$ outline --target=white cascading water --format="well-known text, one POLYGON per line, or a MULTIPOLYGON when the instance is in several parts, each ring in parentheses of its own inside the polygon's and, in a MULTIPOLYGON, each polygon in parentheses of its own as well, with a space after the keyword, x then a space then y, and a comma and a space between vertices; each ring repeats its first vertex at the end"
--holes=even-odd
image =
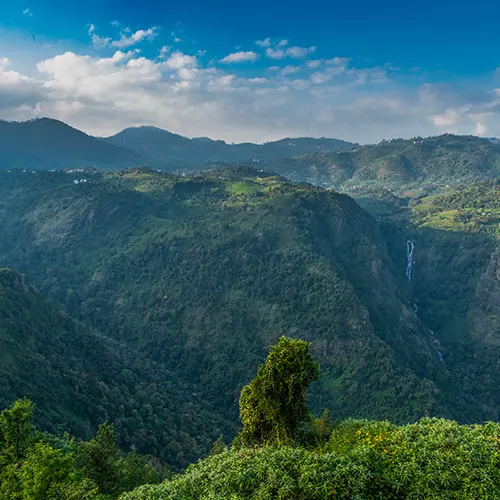
POLYGON ((412 279, 413 254, 414 249, 414 245, 412 241, 411 240, 407 240, 407 260, 406 275, 409 281, 413 280, 412 279))

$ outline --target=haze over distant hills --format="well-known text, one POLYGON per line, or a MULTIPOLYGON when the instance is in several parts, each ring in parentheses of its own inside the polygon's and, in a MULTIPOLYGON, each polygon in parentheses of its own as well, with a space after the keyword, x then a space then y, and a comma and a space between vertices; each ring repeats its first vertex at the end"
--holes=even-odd
POLYGON ((322 152, 328 152, 352 149, 355 145, 341 140, 320 138, 316 139, 308 138, 286 139, 261 145, 249 143, 239 144, 228 144, 223 141, 216 141, 206 138, 191 139, 153 127, 129 128, 112 137, 104 139, 90 136, 60 121, 46 118, 23 122, 12 122, 0 121, 0 146, 2 153, 0 160, 0 168, 53 169, 69 169, 90 166, 105 169, 115 169, 142 166, 173 170, 183 167, 194 169, 212 163, 238 163, 275 160, 287 157, 322 152))
POLYGON ((351 150, 355 144, 336 139, 320 138, 286 138, 273 142, 265 143, 261 145, 252 143, 230 144, 220 140, 213 140, 204 137, 191 139, 154 127, 136 127, 126 129, 119 133, 104 140, 114 145, 123 146, 149 157, 159 162, 166 162, 171 165, 186 166, 201 166, 216 162, 250 162, 271 161, 281 158, 307 154, 351 150))
POLYGON ((183 172, 217 169, 229 165, 252 166, 258 169, 279 174, 294 181, 305 182, 350 193, 355 195, 367 188, 382 187, 397 193, 418 189, 432 191, 450 184, 457 184, 500 176, 500 144, 497 140, 468 136, 445 135, 427 138, 395 139, 372 145, 360 145, 330 138, 287 138, 263 144, 242 143, 232 144, 207 138, 189 138, 154 127, 142 127, 128 128, 112 137, 104 138, 92 137, 57 120, 44 118, 25 122, 0 122, 0 145, 2 152, 0 168, 51 169, 63 170, 89 166, 107 170, 146 166, 156 169, 183 172))

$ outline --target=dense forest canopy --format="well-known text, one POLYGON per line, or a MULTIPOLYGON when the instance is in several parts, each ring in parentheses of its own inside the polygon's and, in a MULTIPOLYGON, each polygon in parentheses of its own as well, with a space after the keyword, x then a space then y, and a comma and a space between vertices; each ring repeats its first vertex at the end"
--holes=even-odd
MULTIPOLYGON (((0 175, 0 339, 1 481, 7 498, 59 499, 114 498, 142 483, 154 483, 211 454, 165 484, 144 486, 123 498, 342 498, 378 494, 383 498, 416 498, 427 487, 435 498, 495 498, 498 494, 498 425, 483 422, 499 419, 500 397, 500 219, 497 142, 449 135, 436 138, 388 141, 374 146, 340 145, 333 142, 296 141, 294 148, 322 147, 335 149, 283 160, 292 143, 275 143, 258 150, 275 158, 252 163, 259 168, 210 166, 203 172, 171 173, 144 167, 110 170, 82 167, 83 157, 71 160, 77 169, 50 168, 50 154, 40 170, 15 168, 9 159, 0 175), (98 461, 105 455, 109 478, 97 477, 86 460, 98 461), (291 365, 302 368, 290 383, 279 384, 291 365), (17 417, 25 431, 13 440, 10 422, 17 417), (281 368, 268 362, 281 358, 281 368), (313 379, 306 402, 304 390, 313 379), (258 368, 275 342, 267 361, 258 368)), ((104 168, 131 166, 144 151, 125 150, 109 139, 97 148, 104 168)), ((97 140, 49 120, 54 130, 77 141, 85 154, 97 140)), ((152 131, 138 128, 125 134, 133 140, 152 131)), ((182 145, 190 140, 154 132, 182 145)), ((229 146, 198 139, 215 150, 229 146)), ((46 131, 43 121, 29 124, 46 131)))

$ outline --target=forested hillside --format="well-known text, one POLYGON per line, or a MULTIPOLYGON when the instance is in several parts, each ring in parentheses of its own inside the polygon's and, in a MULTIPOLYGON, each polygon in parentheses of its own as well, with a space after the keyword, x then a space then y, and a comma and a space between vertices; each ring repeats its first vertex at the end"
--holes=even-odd
POLYGON ((87 439, 95 433, 98 425, 108 420, 114 421, 120 444, 126 449, 133 445, 140 451, 153 452, 163 461, 177 467, 185 466, 206 451, 219 434, 232 432, 235 426, 222 420, 207 409, 207 405, 193 394, 192 386, 174 377, 172 373, 126 346, 96 333, 70 319, 66 313, 56 308, 38 295, 25 278, 8 269, 0 269, 0 408, 4 408, 18 398, 30 397, 37 405, 36 421, 42 428, 51 432, 67 430, 79 437, 87 439), (187 393, 191 394, 190 401, 184 400, 187 393))
MULTIPOLYGON (((322 379, 312 388, 311 403, 317 410, 328 406, 333 417, 389 418, 400 423, 426 415, 452 416, 462 421, 479 421, 497 416, 497 371, 492 368, 483 374, 492 380, 478 393, 473 383, 456 376, 484 367, 485 354, 478 339, 467 338, 457 346, 440 344, 413 309, 417 286, 405 277, 407 233, 399 229, 390 231, 360 209, 351 198, 308 185, 298 185, 251 170, 238 168, 188 177, 178 177, 142 169, 110 173, 10 172, 0 173, 0 263, 25 274, 48 297, 90 327, 136 351, 159 367, 159 376, 173 383, 188 406, 204 400, 225 421, 235 422, 238 394, 264 356, 266 346, 282 334, 311 340, 322 367, 322 379)), ((186 422, 190 422, 197 408, 185 410, 186 422)), ((140 451, 150 451, 162 446, 151 442, 140 451)), ((484 272, 482 260, 476 272, 484 272)), ((418 245, 415 259, 421 259, 418 245)))
POLYGON ((309 342, 282 337, 269 350, 269 354, 252 381, 243 388, 240 400, 241 431, 230 444, 221 437, 214 443, 208 457, 188 467, 184 473, 174 475, 152 457, 139 455, 135 450, 125 453, 118 448, 113 424, 103 423, 91 440, 83 441, 66 434, 42 433, 33 423, 34 405, 27 399, 18 400, 10 407, 0 412, 0 496, 11 499, 56 500, 120 500, 231 499, 277 499, 282 498, 326 500, 352 498, 407 499, 433 498, 440 499, 497 498, 500 492, 500 474, 498 468, 500 426, 496 423, 461 425, 445 419, 424 418, 416 423, 400 426, 387 421, 347 420, 334 422, 325 410, 319 418, 313 416, 307 407, 307 388, 319 375, 318 363, 311 354, 309 342))
POLYGON ((290 179, 343 190, 355 195, 367 188, 379 188, 388 189, 397 194, 408 192, 417 193, 438 191, 446 187, 476 180, 496 177, 500 176, 500 144, 476 137, 468 136, 443 135, 437 137, 389 140, 375 145, 360 146, 351 151, 332 153, 322 153, 287 159, 281 162, 275 161, 261 168, 270 169, 290 179))
POLYGON ((220 140, 212 140, 208 138, 196 138, 192 139, 160 129, 153 127, 136 127, 126 129, 115 135, 105 139, 108 143, 124 147, 151 158, 157 162, 190 169, 198 169, 215 162, 228 163, 245 163, 254 164, 307 154, 349 150, 357 145, 337 139, 303 137, 299 138, 285 138, 278 141, 268 142, 263 144, 243 143, 230 144, 220 140))
POLYGON ((223 141, 206 138, 191 139, 153 127, 143 127, 129 128, 109 138, 100 138, 91 136, 60 121, 47 118, 42 118, 23 122, 9 122, 0 120, 0 145, 2 152, 0 159, 0 169, 18 168, 31 170, 78 169, 86 167, 93 167, 106 170, 145 166, 171 171, 180 170, 194 171, 214 162, 238 164, 257 164, 262 161, 282 160, 287 157, 322 152, 342 151, 352 149, 355 145, 338 139, 318 138, 289 138, 263 144, 244 143, 240 144, 230 144, 223 141))
POLYGON ((25 169, 61 169, 80 168, 87 166, 107 169, 132 167, 152 163, 151 159, 146 158, 132 151, 109 144, 73 128, 60 121, 45 118, 26 122, 10 122, 0 121, 0 145, 2 152, 0 159, 0 169, 18 168, 25 169))

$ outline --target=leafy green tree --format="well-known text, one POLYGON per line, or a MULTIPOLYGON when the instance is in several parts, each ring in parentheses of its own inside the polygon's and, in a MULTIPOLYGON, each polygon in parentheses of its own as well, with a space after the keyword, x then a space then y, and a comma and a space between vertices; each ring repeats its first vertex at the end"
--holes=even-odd
POLYGON ((32 442, 34 437, 33 413, 34 407, 32 402, 25 398, 15 401, 10 408, 3 410, 0 414, 0 436, 3 443, 3 453, 7 459, 14 461, 21 459, 32 442))
POLYGON ((158 472, 152 465, 147 462, 147 458, 138 454, 135 448, 133 450, 122 457, 117 464, 119 475, 119 485, 120 491, 126 491, 131 490, 141 485, 151 483, 158 483, 158 472))
POLYGON ((220 435, 218 439, 214 442, 210 451, 209 456, 213 456, 222 453, 226 448, 226 446, 224 440, 223 435, 220 435))
POLYGON ((306 393, 309 383, 317 379, 319 375, 319 366, 310 353, 310 342, 288 338, 283 336, 279 339, 278 343, 270 348, 270 352, 264 364, 259 367, 256 378, 243 389, 240 400, 240 415, 243 425, 240 438, 243 442, 249 442, 253 444, 285 443, 290 441, 298 423, 307 417, 309 413, 306 404, 306 393))
POLYGON ((113 494, 117 489, 119 482, 119 476, 118 461, 120 456, 120 452, 116 440, 114 426, 108 423, 100 424, 97 434, 91 441, 81 444, 79 452, 80 459, 85 475, 95 483, 102 494, 113 494))
POLYGON ((56 484, 65 482, 75 474, 74 465, 71 455, 66 453, 62 450, 54 448, 48 444, 43 442, 38 442, 30 449, 19 473, 23 494, 23 500, 45 500, 49 498, 48 494, 52 486, 56 484))
POLYGON ((98 494, 98 489, 93 482, 85 478, 84 480, 67 483, 58 483, 52 486, 48 494, 48 500, 92 500, 103 499, 103 497, 98 494))

